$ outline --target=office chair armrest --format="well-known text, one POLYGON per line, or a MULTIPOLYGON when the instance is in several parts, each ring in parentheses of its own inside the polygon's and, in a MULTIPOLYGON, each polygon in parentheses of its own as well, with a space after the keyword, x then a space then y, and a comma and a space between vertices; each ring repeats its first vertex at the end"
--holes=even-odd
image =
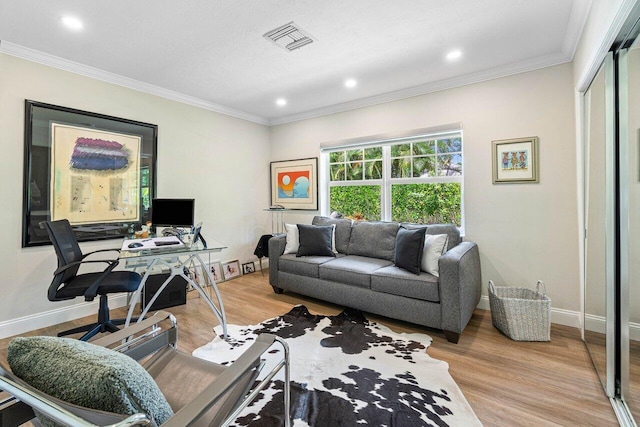
POLYGON ((70 263, 58 268, 53 274, 54 275, 60 274, 70 268, 86 263, 102 263, 115 264, 112 268, 119 264, 119 260, 90 260, 86 261, 77 261, 70 263))
POLYGON ((120 253, 120 249, 114 248, 110 249, 102 249, 83 254, 83 259, 91 255, 98 253, 105 252, 109 252, 114 251, 120 253))
POLYGON ((262 354, 267 351, 276 340, 276 336, 269 334, 260 334, 255 343, 248 349, 234 362, 214 381, 189 403, 176 413, 161 426, 164 427, 182 427, 189 424, 201 416, 223 396, 231 388, 240 380, 244 373, 253 367, 262 354))
MULTIPOLYGON (((99 286, 100 286, 108 274, 110 274, 115 267, 119 264, 119 261, 115 260, 106 261, 102 260, 103 261, 94 261, 97 262, 107 262, 109 265, 102 273, 98 278, 84 293, 85 301, 93 301, 97 294, 99 286)), ((94 262, 92 261, 84 261, 87 262, 94 262)))

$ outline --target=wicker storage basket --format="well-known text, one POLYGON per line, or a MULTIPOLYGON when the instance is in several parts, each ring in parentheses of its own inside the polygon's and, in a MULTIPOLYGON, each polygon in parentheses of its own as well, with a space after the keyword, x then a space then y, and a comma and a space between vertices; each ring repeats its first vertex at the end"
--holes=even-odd
POLYGON ((520 341, 550 341, 550 312, 551 300, 546 294, 546 290, 543 282, 539 280, 535 290, 519 287, 497 287, 490 279, 489 284, 489 297, 492 320, 493 325, 513 340, 520 341))

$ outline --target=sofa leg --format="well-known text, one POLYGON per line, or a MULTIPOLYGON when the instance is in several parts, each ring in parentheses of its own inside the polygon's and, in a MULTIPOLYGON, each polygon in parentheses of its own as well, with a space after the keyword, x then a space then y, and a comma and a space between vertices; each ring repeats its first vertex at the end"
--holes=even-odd
POLYGON ((273 286, 272 287, 273 289, 276 294, 281 294, 285 291, 283 289, 273 286))
POLYGON ((443 330, 444 334, 447 340, 452 343, 457 344, 459 340, 460 334, 461 333, 456 333, 451 331, 443 330))

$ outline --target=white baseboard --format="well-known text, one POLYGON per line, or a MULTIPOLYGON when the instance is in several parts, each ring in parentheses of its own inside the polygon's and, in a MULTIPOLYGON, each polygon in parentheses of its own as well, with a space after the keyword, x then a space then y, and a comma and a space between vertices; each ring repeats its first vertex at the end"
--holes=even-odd
MULTIPOLYGON (((83 317, 97 314, 98 308, 98 300, 91 303, 80 303, 69 306, 11 320, 0 323, 0 339, 20 334, 83 317)), ((558 324, 579 328, 581 327, 581 316, 579 312, 555 308, 551 307, 551 322, 558 324)), ((587 329, 599 332, 603 332, 605 328, 604 318, 596 316, 587 316, 587 329)), ((109 298, 110 308, 118 308, 126 305, 126 295, 109 298)), ((488 296, 482 296, 477 308, 490 310, 488 296)), ((631 324, 630 329, 630 335, 640 337, 640 324, 631 324)), ((268 260, 263 260, 263 269, 268 270, 268 260)), ((256 270, 260 270, 259 263, 256 263, 256 270)))
MULTIPOLYGON (((607 333, 606 332, 606 324, 605 317, 601 316, 586 314, 585 317, 585 330, 603 334, 607 333)), ((640 323, 629 322, 629 339, 636 341, 640 341, 640 323)))
MULTIPOLYGON (((269 261, 266 257, 262 259, 262 270, 268 270, 269 268, 269 261)), ((254 261, 255 267, 257 271, 261 270, 259 261, 254 261)))
MULTIPOLYGON (((97 299, 90 303, 81 302, 77 304, 40 313, 9 320, 10 321, 0 322, 0 339, 16 335, 23 334, 30 331, 58 324, 83 317, 93 315, 97 317, 99 300, 97 299)), ((121 307, 126 305, 126 294, 109 298, 109 305, 110 309, 121 307)))
MULTIPOLYGON (((581 328, 581 313, 576 311, 572 311, 563 309, 555 308, 551 307, 551 323, 554 323, 577 328, 581 328)), ((487 296, 482 296, 480 301, 477 307, 481 309, 490 310, 489 297, 487 296)))

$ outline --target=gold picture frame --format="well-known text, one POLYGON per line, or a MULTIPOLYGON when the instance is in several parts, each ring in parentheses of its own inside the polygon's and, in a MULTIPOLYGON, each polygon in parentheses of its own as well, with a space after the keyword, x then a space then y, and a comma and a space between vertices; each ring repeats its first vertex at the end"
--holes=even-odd
POLYGON ((297 210, 318 210, 318 157, 310 158, 271 162, 271 205, 283 208, 297 210))
POLYGON ((493 180, 493 184, 512 183, 535 183, 539 182, 538 145, 539 140, 538 137, 521 138, 492 141, 493 180))

